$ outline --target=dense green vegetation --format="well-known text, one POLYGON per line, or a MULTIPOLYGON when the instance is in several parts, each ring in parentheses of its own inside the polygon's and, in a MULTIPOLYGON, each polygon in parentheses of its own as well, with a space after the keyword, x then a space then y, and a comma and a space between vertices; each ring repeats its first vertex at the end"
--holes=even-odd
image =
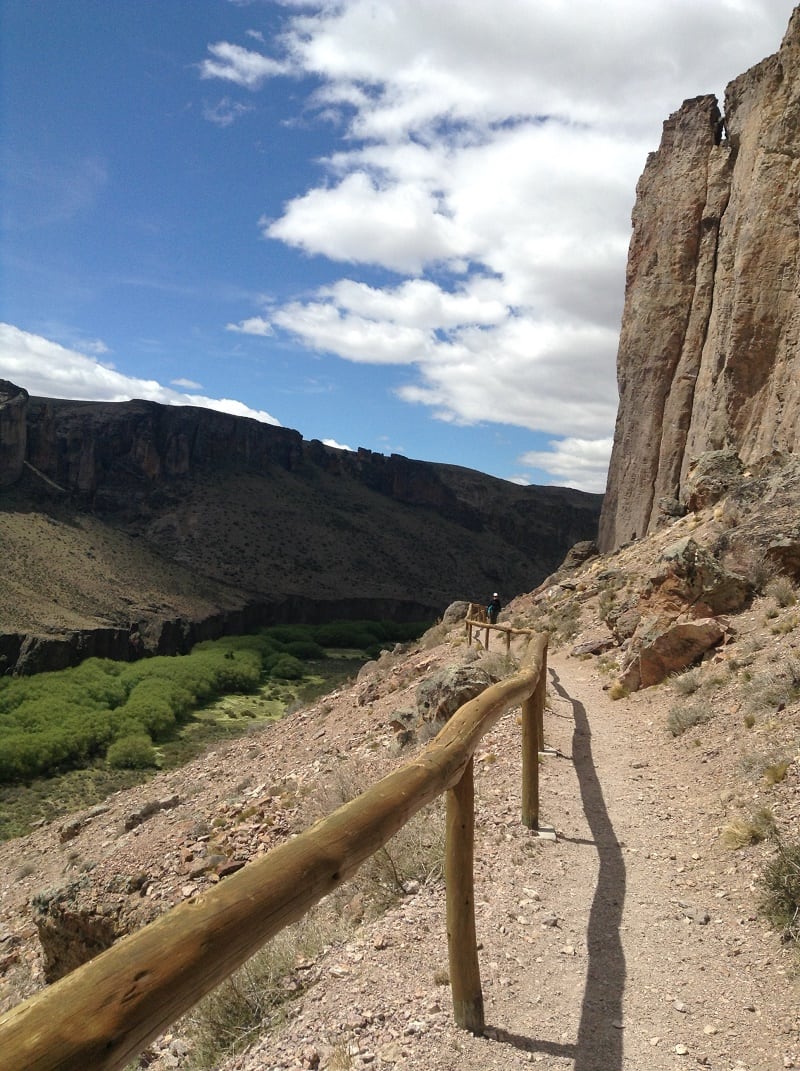
POLYGON ((130 664, 91 658, 73 669, 21 678, 0 678, 0 784, 20 783, 101 762, 116 768, 142 769, 157 763, 156 746, 174 739, 182 726, 195 719, 203 707, 223 695, 257 693, 272 682, 301 681, 311 673, 313 660, 323 659, 330 649, 359 650, 366 658, 377 654, 384 644, 412 639, 424 631, 424 623, 363 622, 335 622, 317 626, 277 626, 255 634, 199 643, 189 655, 151 657, 130 664))

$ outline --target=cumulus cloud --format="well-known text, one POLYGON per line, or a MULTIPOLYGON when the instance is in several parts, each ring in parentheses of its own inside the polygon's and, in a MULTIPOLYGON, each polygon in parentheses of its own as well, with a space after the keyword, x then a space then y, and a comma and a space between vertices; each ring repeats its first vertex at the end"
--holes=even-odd
MULTIPOLYGON (((196 394, 176 391, 155 381, 127 376, 108 364, 102 364, 91 357, 9 324, 0 323, 0 378, 9 380, 35 396, 117 402, 135 399, 143 399, 170 405, 188 405, 217 410, 279 426, 280 422, 267 412, 255 410, 234 399, 215 399, 196 394)), ((175 381, 190 388, 196 386, 190 381, 175 381)))
POLYGON ((315 89, 305 105, 337 123, 343 137, 326 160, 323 180, 289 198, 279 216, 259 221, 264 237, 347 267, 338 281, 229 329, 255 334, 278 328, 305 346, 355 362, 405 366, 407 379, 397 395, 410 405, 426 406, 434 419, 461 424, 507 423, 553 437, 550 450, 526 453, 519 464, 545 470, 562 482, 602 490, 617 402, 614 365, 635 185, 649 152, 657 147, 663 121, 688 97, 721 90, 732 77, 777 48, 793 5, 787 0, 661 0, 645 5, 636 0, 574 0, 569 5, 511 0, 462 0, 458 5, 423 4, 416 0, 342 0, 334 4, 303 1, 289 7, 283 34, 273 42, 275 59, 224 42, 211 46, 203 76, 229 79, 253 91, 274 75, 311 76, 315 89))
POLYGON ((549 443, 550 449, 546 451, 530 451, 521 456, 520 463, 528 467, 542 469, 551 473, 560 484, 600 493, 605 492, 606 476, 613 440, 609 438, 594 440, 575 438, 554 440, 549 443))

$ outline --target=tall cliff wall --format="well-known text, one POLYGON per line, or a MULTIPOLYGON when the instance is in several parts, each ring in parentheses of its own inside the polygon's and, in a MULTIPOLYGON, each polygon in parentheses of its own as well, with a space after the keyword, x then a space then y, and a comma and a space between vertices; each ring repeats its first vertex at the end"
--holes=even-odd
POLYGON ((604 552, 656 529, 686 496, 690 469, 697 458, 710 450, 733 449, 747 466, 776 452, 795 453, 800 445, 800 287, 798 283, 798 192, 800 188, 800 8, 796 8, 779 51, 732 82, 726 90, 724 124, 713 95, 689 100, 665 123, 660 148, 650 155, 637 188, 617 366, 620 401, 599 540, 604 552))
POLYGON ((27 411, 28 395, 26 391, 5 380, 0 380, 0 488, 14 484, 21 476, 25 459, 27 444, 27 411))

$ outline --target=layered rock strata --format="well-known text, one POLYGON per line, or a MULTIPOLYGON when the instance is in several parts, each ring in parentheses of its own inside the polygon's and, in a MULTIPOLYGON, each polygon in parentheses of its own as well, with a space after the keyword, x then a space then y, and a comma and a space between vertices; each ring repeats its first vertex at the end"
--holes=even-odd
POLYGON ((726 88, 724 120, 713 95, 688 100, 665 124, 660 148, 650 155, 637 188, 618 359, 619 410, 598 542, 604 552, 655 530, 685 501, 692 464, 707 451, 733 450, 747 467, 776 452, 795 453, 800 442, 800 294, 798 284, 798 194, 800 190, 800 7, 794 12, 780 50, 735 80, 726 88))

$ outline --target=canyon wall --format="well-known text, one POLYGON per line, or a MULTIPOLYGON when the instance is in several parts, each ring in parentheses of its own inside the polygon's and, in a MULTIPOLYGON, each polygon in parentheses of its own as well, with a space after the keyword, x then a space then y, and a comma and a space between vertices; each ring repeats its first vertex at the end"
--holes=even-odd
POLYGON ((27 448, 27 411, 28 395, 26 391, 5 380, 0 380, 0 488, 14 484, 21 477, 27 448))
POLYGON ((686 506, 691 469, 702 455, 713 450, 733 450, 747 467, 778 454, 795 454, 800 442, 800 290, 798 284, 798 192, 800 188, 800 10, 795 8, 780 50, 732 82, 726 89, 724 120, 713 95, 687 101, 665 124, 660 148, 649 156, 637 189, 617 366, 620 401, 599 539, 605 552, 654 530, 686 506))
POLYGON ((188 650, 196 640, 287 621, 321 622, 338 618, 434 620, 456 599, 482 601, 498 589, 506 599, 533 588, 558 567, 572 544, 596 537, 601 497, 566 488, 521 486, 466 469, 359 450, 347 451, 304 440, 296 431, 201 408, 167 406, 145 401, 106 403, 36 398, 7 383, 0 406, 0 673, 60 668, 90 656, 126 658, 188 650))

